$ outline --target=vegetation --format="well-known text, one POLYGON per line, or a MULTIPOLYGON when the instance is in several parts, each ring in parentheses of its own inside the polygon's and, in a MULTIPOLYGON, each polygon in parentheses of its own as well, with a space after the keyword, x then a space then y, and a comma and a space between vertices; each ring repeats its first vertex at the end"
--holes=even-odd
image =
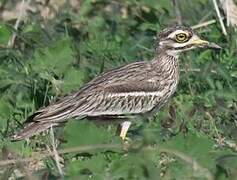
MULTIPOLYGON (((220 45, 224 48, 219 52, 208 50, 196 50, 182 55, 180 59, 181 69, 181 80, 177 91, 168 104, 157 115, 152 122, 148 122, 138 119, 133 123, 126 142, 122 142, 116 133, 116 125, 98 125, 86 120, 80 121, 70 121, 65 126, 35 137, 27 141, 11 142, 11 135, 21 128, 25 118, 38 109, 73 91, 77 90, 94 77, 106 70, 139 60, 150 60, 154 55, 154 36, 163 28, 175 24, 177 20, 172 2, 165 0, 131 0, 127 1, 85 0, 79 2, 77 6, 73 7, 68 3, 61 5, 58 11, 45 20, 42 16, 41 11, 28 12, 26 17, 21 21, 17 31, 13 29, 15 21, 2 21, 0 28, 0 124, 0 146, 2 150, 0 165, 2 178, 57 179, 62 176, 66 179, 120 180, 135 179, 173 179, 177 180, 186 179, 234 179, 237 175, 237 103, 236 99, 237 77, 236 43, 237 33, 233 28, 229 27, 227 36, 223 35, 218 22, 196 29, 201 36, 220 45), (15 33, 16 37, 13 44, 7 45, 15 33)), ((191 26, 208 20, 217 19, 212 2, 207 0, 180 0, 179 5, 183 24, 191 26)))

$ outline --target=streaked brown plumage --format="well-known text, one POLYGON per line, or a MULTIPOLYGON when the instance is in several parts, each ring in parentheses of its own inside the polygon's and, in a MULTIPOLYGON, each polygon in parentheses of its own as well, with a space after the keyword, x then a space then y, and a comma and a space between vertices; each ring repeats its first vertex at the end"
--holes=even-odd
POLYGON ((200 39, 190 28, 181 26, 167 28, 158 34, 156 52, 154 59, 150 61, 144 61, 132 63, 122 67, 108 71, 89 82, 76 93, 68 95, 59 101, 37 111, 27 119, 22 130, 14 136, 14 140, 19 140, 30 137, 49 128, 49 127, 58 125, 65 122, 71 118, 81 119, 86 117, 109 116, 125 116, 129 114, 132 115, 156 112, 169 98, 175 91, 179 80, 179 69, 178 54, 181 52, 198 47, 219 48, 219 46, 200 39))

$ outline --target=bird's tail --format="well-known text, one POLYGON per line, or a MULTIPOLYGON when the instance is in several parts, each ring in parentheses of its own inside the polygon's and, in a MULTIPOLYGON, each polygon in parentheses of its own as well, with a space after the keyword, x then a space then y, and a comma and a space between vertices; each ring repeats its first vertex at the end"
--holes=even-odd
POLYGON ((28 122, 30 123, 26 123, 22 130, 17 133, 13 136, 12 141, 17 141, 22 140, 28 138, 29 138, 34 135, 39 133, 51 127, 51 126, 55 126, 58 124, 54 123, 37 122, 28 122))

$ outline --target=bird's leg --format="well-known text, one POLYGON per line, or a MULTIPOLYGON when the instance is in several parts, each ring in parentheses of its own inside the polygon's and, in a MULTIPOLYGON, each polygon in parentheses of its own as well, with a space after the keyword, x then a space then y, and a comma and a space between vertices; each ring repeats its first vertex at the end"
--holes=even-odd
POLYGON ((131 122, 129 121, 125 121, 121 124, 121 128, 120 135, 119 136, 123 139, 121 140, 125 140, 127 132, 131 124, 131 122))

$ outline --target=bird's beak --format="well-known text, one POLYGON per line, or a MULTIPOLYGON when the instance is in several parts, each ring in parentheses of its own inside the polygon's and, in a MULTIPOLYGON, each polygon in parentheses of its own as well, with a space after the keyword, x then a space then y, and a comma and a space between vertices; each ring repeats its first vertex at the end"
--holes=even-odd
POLYGON ((207 40, 203 40, 198 37, 196 38, 192 41, 192 45, 193 44, 198 47, 201 47, 215 49, 222 49, 220 46, 214 43, 206 41, 207 40))

